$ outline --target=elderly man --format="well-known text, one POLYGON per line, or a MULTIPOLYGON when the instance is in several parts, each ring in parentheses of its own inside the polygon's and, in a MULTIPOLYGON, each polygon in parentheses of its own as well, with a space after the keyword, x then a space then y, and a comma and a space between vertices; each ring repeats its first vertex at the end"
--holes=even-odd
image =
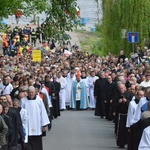
POLYGON ((127 114, 129 102, 130 102, 132 98, 132 94, 128 91, 127 90, 125 84, 121 82, 117 82, 119 93, 120 95, 119 96, 117 105, 116 110, 117 120, 115 125, 117 126, 117 146, 119 146, 119 148, 124 148, 124 147, 127 143, 127 139, 126 134, 127 136, 126 124, 127 114))
POLYGON ((44 131, 47 129, 44 127, 50 123, 42 99, 37 95, 36 94, 35 88, 32 86, 31 85, 28 89, 28 96, 22 98, 20 102, 20 106, 25 109, 27 110, 28 116, 28 146, 29 150, 43 150, 42 141, 42 131, 44 131))

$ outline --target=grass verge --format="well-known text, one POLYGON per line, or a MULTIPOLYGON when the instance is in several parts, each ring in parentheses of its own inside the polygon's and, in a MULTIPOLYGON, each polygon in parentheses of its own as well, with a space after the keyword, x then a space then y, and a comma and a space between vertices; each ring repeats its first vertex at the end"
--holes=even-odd
POLYGON ((103 52, 101 50, 102 47, 101 40, 99 37, 97 32, 91 32, 83 30, 77 30, 76 28, 75 32, 78 33, 78 36, 80 40, 81 49, 84 51, 87 51, 91 54, 95 54, 101 56, 103 55, 103 52))

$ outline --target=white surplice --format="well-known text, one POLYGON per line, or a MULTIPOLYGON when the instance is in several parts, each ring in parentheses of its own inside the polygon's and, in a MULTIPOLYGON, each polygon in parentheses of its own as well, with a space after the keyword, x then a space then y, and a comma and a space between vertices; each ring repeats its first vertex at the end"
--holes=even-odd
POLYGON ((95 108, 95 105, 96 101, 94 97, 94 82, 99 78, 96 76, 93 77, 91 76, 87 78, 87 82, 89 89, 89 98, 90 96, 89 105, 90 108, 95 108))
POLYGON ((133 101, 130 101, 128 108, 127 119, 126 123, 126 127, 128 127, 129 128, 132 124, 132 120, 135 112, 138 105, 139 104, 136 104, 135 100, 131 100, 133 101))
POLYGON ((44 104, 42 99, 41 99, 37 94, 36 99, 32 100, 28 100, 28 98, 27 97, 23 97, 20 102, 20 106, 25 109, 27 110, 27 114, 29 119, 28 120, 28 135, 31 136, 38 136, 42 135, 42 127, 48 125, 50 123, 49 120, 44 104))
POLYGON ((139 145, 138 150, 150 150, 150 126, 146 127, 143 131, 141 139, 139 145))
POLYGON ((138 104, 135 112, 132 120, 132 124, 133 124, 137 122, 141 119, 142 112, 141 111, 141 107, 147 102, 147 98, 146 97, 142 97, 144 98, 141 98, 138 104))
POLYGON ((27 110, 23 108, 21 108, 20 114, 23 127, 25 131, 25 141, 23 142, 27 143, 28 141, 28 119, 27 110))
POLYGON ((59 77, 61 78, 57 78, 57 82, 59 82, 61 86, 59 94, 60 102, 60 109, 66 109, 66 103, 65 105, 66 101, 66 90, 67 82, 65 78, 63 77, 59 77))

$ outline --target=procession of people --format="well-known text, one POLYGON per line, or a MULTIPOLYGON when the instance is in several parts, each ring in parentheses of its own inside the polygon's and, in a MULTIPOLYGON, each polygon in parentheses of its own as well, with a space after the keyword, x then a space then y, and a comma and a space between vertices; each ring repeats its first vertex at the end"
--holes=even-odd
POLYGON ((46 39, 44 35, 39 28, 35 31, 28 25, 22 29, 18 26, 13 29, 10 26, 2 38, 3 54, 0 55, 0 129, 0 133, 3 140, 0 144, 0 150, 9 150, 17 148, 15 147, 25 150, 42 150, 42 136, 46 136, 46 130, 51 130, 52 120, 61 116, 61 112, 66 110, 73 111, 77 111, 94 110, 94 115, 102 119, 106 119, 114 122, 114 133, 116 136, 116 144, 119 148, 123 148, 127 145, 128 150, 139 150, 150 149, 150 142, 149 131, 150 103, 149 105, 150 93, 150 58, 149 60, 150 50, 146 47, 143 51, 139 45, 137 48, 137 53, 131 53, 129 58, 126 57, 122 49, 119 56, 110 53, 106 56, 101 57, 81 50, 81 48, 75 44, 71 46, 76 48, 73 50, 68 48, 66 43, 62 46, 56 46, 53 39, 46 39), (37 42, 42 53, 41 61, 33 61, 32 52, 36 46, 37 42), (71 52, 66 55, 65 50, 71 52))

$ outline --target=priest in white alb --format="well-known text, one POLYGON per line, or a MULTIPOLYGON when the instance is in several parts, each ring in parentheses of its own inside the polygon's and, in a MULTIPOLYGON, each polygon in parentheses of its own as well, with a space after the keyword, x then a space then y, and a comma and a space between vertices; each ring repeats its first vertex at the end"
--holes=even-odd
POLYGON ((137 92, 133 100, 131 101, 130 102, 128 108, 127 118, 126 125, 127 128, 131 128, 130 127, 133 123, 132 124, 132 120, 134 116, 134 114, 138 105, 140 99, 144 97, 144 92, 141 90, 137 91, 137 92))
POLYGON ((58 75, 58 77, 56 81, 60 83, 61 86, 59 94, 60 104, 60 110, 65 110, 66 108, 66 94, 67 80, 62 76, 62 72, 59 72, 58 75))
POLYGON ((150 102, 150 88, 147 88, 146 92, 145 93, 145 97, 142 97, 139 102, 135 112, 132 120, 132 124, 133 124, 139 121, 141 118, 142 111, 141 110, 142 106, 148 102, 149 100, 150 102))
POLYGON ((35 88, 32 86, 31 85, 28 89, 28 96, 21 99, 20 104, 21 107, 26 109, 28 114, 28 146, 28 150, 43 150, 42 139, 42 131, 44 131, 46 130, 46 126, 50 123, 48 117, 47 113, 42 100, 37 94, 36 96, 35 88))
POLYGON ((95 82, 98 78, 99 77, 95 76, 95 72, 96 71, 92 70, 89 77, 87 78, 87 82, 89 89, 89 95, 90 101, 89 102, 89 106, 91 109, 95 109, 96 99, 95 101, 94 94, 94 86, 95 82))

